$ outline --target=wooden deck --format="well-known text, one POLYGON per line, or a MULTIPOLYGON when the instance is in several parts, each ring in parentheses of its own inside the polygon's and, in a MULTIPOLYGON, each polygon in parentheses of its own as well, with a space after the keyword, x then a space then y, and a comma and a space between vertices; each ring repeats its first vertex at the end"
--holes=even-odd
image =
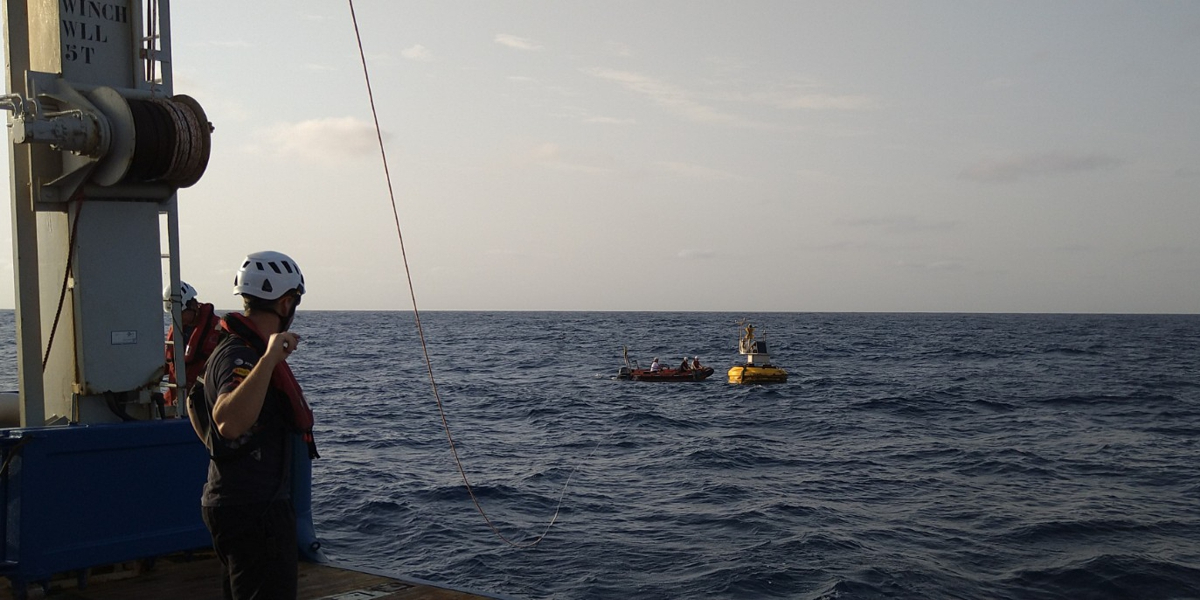
MULTIPOLYGON (((222 596, 219 580, 220 564, 210 552, 188 556, 182 555, 159 558, 151 566, 139 561, 89 571, 85 584, 81 588, 78 576, 54 580, 48 593, 39 586, 29 586, 28 599, 93 600, 220 600, 222 596)), ((299 572, 299 600, 490 600, 503 596, 485 596, 357 571, 342 567, 301 562, 299 572)), ((0 580, 0 600, 12 600, 16 597, 8 580, 0 580)))

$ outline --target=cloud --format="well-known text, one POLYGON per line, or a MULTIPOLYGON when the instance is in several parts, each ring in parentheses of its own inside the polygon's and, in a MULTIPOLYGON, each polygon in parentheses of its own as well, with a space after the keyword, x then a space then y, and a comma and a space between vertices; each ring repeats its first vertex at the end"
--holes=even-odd
POLYGON ((544 47, 539 43, 529 39, 507 34, 496 34, 494 41, 502 45, 517 49, 529 51, 541 51, 544 47))
POLYGON ((707 181, 748 181, 748 178, 723 170, 682 162, 673 161, 658 163, 668 172, 689 179, 707 181))
POLYGON ((545 142, 532 149, 531 154, 532 158, 539 161, 553 160, 557 160, 561 153, 560 146, 552 142, 545 142))
MULTIPOLYGON (((379 152, 375 129, 370 123, 351 117, 341 117, 310 120, 293 123, 281 123, 268 128, 263 135, 264 145, 250 150, 283 156, 294 157, 318 163, 328 163, 331 158, 363 156, 379 152)), ((385 140, 391 137, 384 133, 385 140)))
POLYGON ((527 155, 527 160, 542 167, 562 171, 592 174, 598 174, 611 173, 612 169, 584 164, 579 161, 573 161, 566 158, 562 149, 558 144, 551 142, 544 142, 531 149, 527 155))
POLYGON ((647 97, 670 112, 682 118, 698 122, 747 127, 763 128, 768 126, 736 115, 724 113, 697 101, 692 93, 673 85, 637 73, 601 68, 592 68, 582 71, 598 78, 616 83, 629 90, 647 97))
POLYGON ((987 183, 1009 183, 1024 179, 1088 171, 1113 169, 1121 164, 1121 160, 1105 155, 1091 154, 1043 153, 1018 156, 1002 159, 981 161, 963 170, 960 174, 960 178, 987 183))
POLYGON ((432 54, 427 48, 419 44, 417 44, 401 51, 401 56, 407 59, 420 62, 430 62, 433 58, 432 54))

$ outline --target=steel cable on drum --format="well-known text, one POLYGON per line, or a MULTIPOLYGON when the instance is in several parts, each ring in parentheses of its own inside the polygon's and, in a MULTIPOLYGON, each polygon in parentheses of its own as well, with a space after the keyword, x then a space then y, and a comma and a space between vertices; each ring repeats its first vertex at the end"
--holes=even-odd
MULTIPOLYGON (((432 391, 449 445, 450 449, 464 485, 475 507, 494 534, 507 544, 515 548, 529 548, 538 545, 546 536, 558 517, 567 487, 578 466, 572 469, 559 496, 555 511, 544 531, 530 542, 515 542, 506 537, 490 519, 473 490, 457 450, 436 382, 417 304, 411 272, 408 261, 387 157, 369 75, 369 71, 355 10, 353 0, 348 0, 349 8, 363 70, 365 84, 372 115, 389 197, 412 306, 416 326, 432 391)), ((592 453, 600 446, 598 442, 592 453)))

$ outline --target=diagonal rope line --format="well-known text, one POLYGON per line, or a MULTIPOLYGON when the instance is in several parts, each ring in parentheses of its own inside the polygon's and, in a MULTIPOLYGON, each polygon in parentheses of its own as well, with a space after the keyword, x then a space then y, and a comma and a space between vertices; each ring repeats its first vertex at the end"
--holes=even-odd
POLYGON ((535 546, 543 540, 558 517, 563 498, 576 469, 572 470, 561 493, 553 516, 543 533, 529 542, 518 543, 511 540, 503 534, 491 520, 482 506, 472 487, 457 450, 438 388, 418 309, 412 277, 406 253, 396 200, 371 83, 367 62, 354 6, 353 0, 348 0, 350 13, 353 24, 376 135, 379 147, 398 240, 413 309, 414 317, 429 380, 450 449, 464 485, 477 510, 494 534, 510 546, 517 548, 527 548, 535 546))
POLYGON ((64 306, 71 274, 77 239, 78 225, 85 198, 80 193, 70 200, 78 200, 75 213, 72 219, 68 240, 68 251, 60 293, 53 321, 42 362, 42 372, 45 373, 64 306))

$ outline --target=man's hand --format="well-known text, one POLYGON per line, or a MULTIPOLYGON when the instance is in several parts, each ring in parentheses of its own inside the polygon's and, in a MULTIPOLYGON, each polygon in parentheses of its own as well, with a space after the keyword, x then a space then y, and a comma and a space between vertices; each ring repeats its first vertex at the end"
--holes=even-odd
POLYGON ((299 336, 290 332, 284 332, 271 335, 268 341, 267 350, 263 358, 270 360, 272 366, 277 363, 286 360, 287 356, 296 350, 300 340, 299 336))

